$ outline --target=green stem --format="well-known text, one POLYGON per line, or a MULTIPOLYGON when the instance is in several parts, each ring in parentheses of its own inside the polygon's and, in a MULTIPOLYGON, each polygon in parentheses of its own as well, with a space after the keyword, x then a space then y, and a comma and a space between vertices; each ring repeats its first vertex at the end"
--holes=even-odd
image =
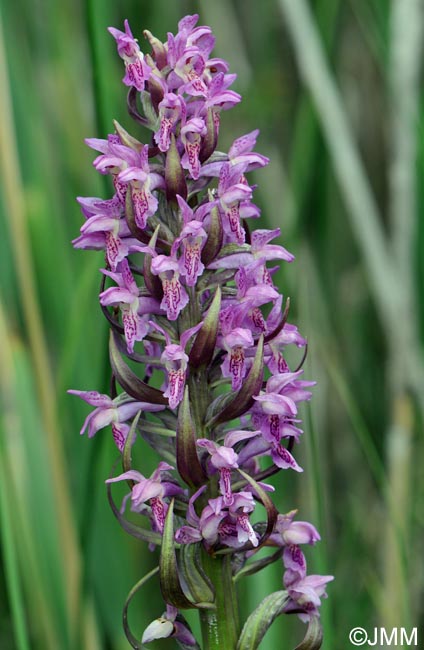
POLYGON ((203 567, 214 586, 216 610, 204 610, 200 612, 200 618, 203 642, 203 650, 235 650, 239 635, 238 606, 235 586, 232 578, 231 559, 230 555, 213 557, 205 554, 203 561, 203 567))

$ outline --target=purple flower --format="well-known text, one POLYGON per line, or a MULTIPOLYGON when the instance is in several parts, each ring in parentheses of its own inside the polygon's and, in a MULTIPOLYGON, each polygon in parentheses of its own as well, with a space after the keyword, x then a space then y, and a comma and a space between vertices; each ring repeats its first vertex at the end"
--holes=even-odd
POLYGON ((180 344, 172 343, 168 332, 155 323, 151 321, 150 324, 153 328, 161 332, 165 335, 166 345, 160 360, 164 363, 167 371, 167 387, 163 395, 168 398, 170 408, 175 409, 183 399, 187 367, 189 358, 185 352, 185 348, 190 338, 201 328, 203 323, 201 323, 187 330, 181 335, 180 344))
POLYGON ((259 536, 254 530, 250 522, 249 515, 255 510, 255 503, 251 492, 240 492, 235 494, 232 504, 229 505, 227 517, 221 521, 218 530, 220 542, 230 547, 239 548, 249 542, 255 547, 259 544, 259 536))
POLYGON ((116 40, 118 52, 119 55, 124 61, 126 69, 126 74, 123 79, 123 83, 128 86, 133 86, 139 91, 144 91, 145 83, 150 77, 151 69, 144 60, 144 56, 140 50, 137 41, 133 36, 127 20, 124 21, 125 32, 109 26, 108 30, 116 40))
POLYGON ((221 368, 223 376, 232 378, 232 390, 239 390, 241 386, 247 370, 245 362, 245 348, 251 347, 254 343, 252 334, 250 329, 238 327, 228 330, 224 321, 222 325, 222 331, 223 335, 221 340, 221 344, 228 351, 221 368))
POLYGON ((245 240, 245 233, 240 221, 240 202, 250 200, 252 193, 251 188, 245 183, 241 181, 241 175, 244 168, 244 164, 231 167, 229 163, 224 163, 221 169, 219 180, 218 189, 219 204, 223 220, 223 227, 229 242, 243 244, 245 240))
POLYGON ((320 540, 320 536, 315 527, 308 522, 300 521, 293 521, 297 513, 297 510, 293 510, 285 515, 279 514, 277 520, 274 531, 270 538, 272 540, 279 545, 291 545, 308 544, 313 545, 320 540))
POLYGON ((101 152, 101 155, 96 157, 93 164, 97 171, 104 175, 111 174, 113 179, 116 195, 122 207, 125 208, 126 196, 128 183, 118 180, 118 174, 130 165, 137 165, 139 158, 138 153, 129 147, 122 145, 119 136, 110 134, 107 140, 103 140, 95 138, 90 138, 85 140, 87 145, 97 151, 101 152))
POLYGON ((178 260, 162 255, 158 255, 153 257, 151 265, 152 272, 160 277, 162 283, 163 293, 163 297, 160 307, 166 311, 169 320, 174 321, 177 319, 181 311, 189 303, 189 297, 186 291, 180 281, 180 266, 178 260))
POLYGON ((187 286, 195 286, 198 277, 204 272, 204 266, 201 260, 201 253, 204 245, 207 238, 207 234, 203 226, 203 222, 194 218, 194 212, 180 196, 176 196, 182 215, 184 225, 179 236, 175 239, 171 249, 171 257, 176 258, 177 251, 182 250, 182 254, 178 261, 179 263, 179 272, 185 279, 187 286))
POLYGON ((126 222, 121 216, 122 209, 119 200, 115 199, 103 200, 95 198, 88 198, 78 197, 78 202, 82 205, 82 210, 87 219, 80 230, 81 235, 72 242, 75 248, 105 250, 108 263, 112 271, 116 271, 117 264, 139 248, 139 241, 133 238, 126 222))
POLYGON ((154 136, 155 141, 162 152, 165 152, 169 149, 171 140, 171 134, 176 124, 186 113, 186 108, 185 103, 182 97, 173 93, 167 93, 159 104, 159 109, 160 127, 154 136))
POLYGON ((319 612, 318 608, 321 604, 321 598, 328 596, 325 591, 327 583, 334 579, 333 576, 306 575, 306 561, 304 556, 299 547, 295 544, 291 544, 285 548, 283 555, 283 562, 286 569, 284 576, 284 585, 287 590, 291 600, 285 607, 285 612, 304 610, 298 616, 305 621, 309 620, 311 616, 319 616, 319 612))
POLYGON ((139 472, 135 470, 130 470, 116 477, 106 480, 106 483, 110 483, 129 480, 136 482, 130 494, 125 497, 121 509, 123 511, 129 496, 131 499, 131 511, 143 513, 145 510, 145 505, 148 501, 151 509, 153 529, 162 533, 168 507, 164 499, 165 497, 178 495, 183 493, 182 488, 167 478, 169 477, 162 478, 162 473, 174 468, 167 463, 161 461, 156 469, 148 479, 139 472))
POLYGON ((206 449, 211 456, 210 462, 212 466, 220 472, 220 478, 219 487, 224 499, 224 503, 227 507, 232 504, 234 500, 231 487, 231 470, 239 468, 237 462, 238 457, 235 451, 230 447, 219 445, 208 439, 201 438, 196 441, 198 446, 206 449))
POLYGON ((257 403, 256 412, 265 415, 277 415, 285 417, 292 418, 297 415, 297 403, 301 401, 309 400, 312 395, 310 391, 305 390, 306 387, 314 386, 315 382, 297 380, 304 371, 300 370, 294 373, 283 373, 272 376, 267 382, 265 391, 261 391, 254 399, 257 403))
POLYGON ((319 616, 319 609, 322 598, 327 598, 326 589, 327 583, 335 579, 333 576, 310 575, 302 578, 289 585, 287 589, 291 601, 285 608, 286 613, 293 609, 298 610, 300 606, 306 613, 298 615, 301 620, 307 621, 314 616, 319 616))
POLYGON ((157 300, 152 297, 139 296, 139 289, 129 267, 128 262, 125 258, 118 266, 118 272, 114 273, 104 270, 103 273, 113 279, 119 286, 107 289, 100 294, 100 302, 103 306, 114 305, 119 305, 122 314, 122 318, 127 346, 128 351, 132 354, 134 347, 135 341, 141 341, 147 334, 149 330, 149 320, 152 313, 161 314, 161 309, 157 300))
POLYGON ((206 109, 212 108, 213 119, 214 119, 217 137, 219 133, 220 116, 219 115, 221 110, 226 110, 231 108, 241 101, 241 96, 234 91, 228 90, 228 88, 236 79, 236 74, 226 74, 222 71, 219 71, 211 80, 208 87, 206 99, 204 103, 204 108, 206 109))
POLYGON ((252 441, 247 444, 239 454, 239 462, 244 465, 248 463, 252 458, 266 455, 270 455, 275 465, 281 469, 292 469, 295 471, 300 472, 304 471, 297 463, 293 456, 279 441, 275 440, 268 441, 261 430, 257 434, 252 441))
MULTIPOLYGON (((231 146, 228 153, 228 159, 231 165, 237 165, 241 163, 243 165, 245 173, 264 166, 269 163, 269 158, 250 150, 254 148, 256 144, 256 140, 260 130, 255 130, 235 140, 231 146)), ((206 163, 202 168, 201 175, 219 177, 221 168, 223 163, 222 162, 214 162, 206 163)))
POLYGON ((183 168, 188 170, 192 179, 198 179, 200 174, 200 163, 199 158, 202 136, 206 136, 207 130, 204 120, 198 117, 195 117, 188 120, 182 128, 181 131, 181 137, 184 147, 185 152, 181 160, 182 166, 183 168))
POLYGON ((203 538, 209 547, 219 543, 235 548, 240 548, 250 541, 253 546, 258 546, 259 539, 250 522, 250 514, 255 510, 255 503, 251 492, 241 492, 234 494, 230 504, 225 503, 224 497, 211 498, 199 517, 196 513, 194 507, 194 502, 204 490, 205 485, 191 497, 187 519, 190 525, 181 527, 176 533, 175 538, 179 543, 193 543, 203 538))
POLYGON ((116 181, 120 184, 130 183, 132 201, 133 205, 135 221, 137 225, 140 229, 144 230, 147 222, 147 218, 155 214, 158 206, 158 200, 151 192, 159 187, 164 188, 164 180, 159 174, 151 171, 148 161, 148 145, 145 145, 140 152, 138 159, 134 160, 137 164, 128 167, 119 173, 116 181))
POLYGON ((82 435, 88 427, 88 437, 93 437, 97 431, 111 424, 113 430, 114 438, 119 450, 122 452, 129 429, 128 425, 122 424, 130 420, 140 411, 147 411, 154 412, 163 410, 164 406, 139 401, 135 401, 123 393, 113 400, 107 395, 98 393, 97 391, 81 391, 72 389, 66 392, 78 396, 89 404, 97 408, 87 416, 80 432, 82 435))

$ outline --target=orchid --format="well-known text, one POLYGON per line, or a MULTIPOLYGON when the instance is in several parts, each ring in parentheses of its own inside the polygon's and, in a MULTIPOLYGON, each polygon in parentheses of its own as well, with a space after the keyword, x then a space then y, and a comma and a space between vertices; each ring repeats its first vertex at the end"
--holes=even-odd
POLYGON ((163 531, 166 513, 168 507, 164 500, 164 496, 173 496, 183 492, 181 487, 170 481, 162 478, 162 473, 174 468, 165 462, 160 462, 157 469, 156 468, 148 480, 139 472, 135 470, 130 470, 116 477, 107 480, 106 483, 112 483, 124 480, 129 480, 134 481, 134 485, 130 494, 125 497, 122 506, 121 510, 125 509, 126 502, 129 496, 131 499, 131 509, 135 512, 144 512, 146 502, 150 504, 154 530, 163 531))
POLYGON ((129 426, 125 424, 127 421, 132 420, 139 411, 149 411, 153 412, 163 410, 163 406, 139 401, 135 401, 125 394, 122 394, 113 400, 107 395, 92 391, 68 390, 68 393, 75 395, 79 397, 89 404, 96 407, 94 411, 89 414, 86 419, 81 430, 81 436, 88 428, 88 437, 92 437, 101 429, 111 424, 114 438, 119 450, 122 451, 129 431, 129 426))
POLYGON ((127 259, 123 259, 118 266, 117 272, 113 273, 103 269, 104 274, 112 278, 119 285, 116 287, 112 287, 102 292, 99 297, 101 305, 105 306, 114 305, 119 305, 122 313, 122 318, 124 330, 128 351, 133 352, 135 341, 141 341, 149 331, 148 322, 150 314, 154 313, 161 314, 161 309, 157 300, 153 297, 148 296, 144 297, 139 297, 139 290, 129 267, 127 259))
POLYGON ((122 209, 119 201, 116 196, 108 201, 92 197, 88 198, 78 197, 79 202, 86 220, 80 230, 81 235, 72 242, 75 248, 102 250, 106 250, 106 259, 112 271, 116 271, 117 264, 127 258, 129 254, 137 250, 140 242, 132 236, 126 221, 122 214, 122 209))
POLYGON ((144 89, 145 83, 149 78, 151 70, 144 60, 144 56, 140 50, 137 41, 133 36, 127 20, 125 22, 125 33, 110 26, 109 31, 116 40, 118 52, 121 57, 125 62, 126 72, 123 83, 128 86, 133 86, 140 91, 144 89))
POLYGON ((230 86, 237 80, 224 60, 211 57, 215 39, 209 26, 198 26, 197 14, 181 19, 176 36, 169 33, 164 43, 145 30, 152 52, 144 55, 126 20, 123 30, 109 28, 125 66, 124 84, 130 88, 128 100, 131 115, 153 133, 131 135, 115 122, 115 131, 104 139, 92 138, 85 142, 99 154, 93 162, 97 172, 113 177, 113 198, 78 198, 85 220, 74 248, 105 250, 105 267, 100 269, 103 279, 99 302, 110 325, 111 395, 75 390, 68 391, 94 407, 81 428, 90 437, 110 424, 123 467, 106 479, 114 512, 124 528, 146 542, 155 553, 160 546, 158 573, 165 606, 163 615, 145 627, 142 644, 161 638, 172 638, 183 647, 201 648, 180 611, 187 608, 200 609, 205 649, 248 650, 258 647, 244 644, 257 623, 265 630, 272 623, 267 611, 257 610, 247 619, 240 637, 234 576, 256 571, 269 562, 282 559, 284 596, 278 613, 295 613, 308 622, 319 626, 319 607, 331 576, 307 575, 306 559, 299 545, 314 545, 321 539, 313 524, 295 520, 296 509, 280 515, 271 498, 275 487, 262 481, 278 471, 302 472, 292 448, 302 438, 301 405, 311 399, 314 382, 303 378, 302 361, 295 371, 288 366, 289 348, 308 348, 296 326, 287 322, 289 305, 273 282, 274 263, 292 263, 294 255, 273 240, 280 236, 280 228, 251 230, 248 224, 260 216, 248 175, 267 166, 268 158, 254 151, 259 130, 235 137, 227 154, 218 150, 221 111, 230 109, 242 99, 230 86), (149 476, 136 467, 144 455, 130 453, 144 443, 154 448, 160 460, 149 476), (119 509, 114 504, 111 486, 125 481, 130 488, 119 509), (257 561, 251 559, 270 547, 277 548, 273 556, 257 561), (126 507, 129 501, 132 520, 127 522, 126 507), (138 113, 137 92, 144 114, 138 113))

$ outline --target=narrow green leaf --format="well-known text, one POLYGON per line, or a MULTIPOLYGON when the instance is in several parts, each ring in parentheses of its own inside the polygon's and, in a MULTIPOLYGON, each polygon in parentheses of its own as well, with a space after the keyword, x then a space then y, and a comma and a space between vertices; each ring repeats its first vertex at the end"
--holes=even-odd
POLYGON ((150 93, 146 91, 141 91, 140 96, 141 101, 145 117, 148 123, 148 128, 153 130, 157 130, 159 121, 158 117, 152 105, 150 93))
POLYGON ((279 591, 271 594, 265 598, 247 619, 243 627, 237 646, 237 650, 256 650, 261 642, 265 634, 274 621, 282 612, 289 599, 288 595, 286 591, 279 591))
POLYGON ((212 109, 208 107, 207 117, 206 121, 207 131, 206 135, 203 139, 202 144, 199 155, 199 159, 201 163, 202 163, 209 159, 215 150, 217 143, 217 133, 212 109))
POLYGON ((138 152, 142 151, 143 144, 131 135, 121 126, 117 120, 113 120, 114 127, 123 145, 129 147, 138 152))
MULTIPOLYGON (((161 300, 163 296, 163 291, 162 284, 158 276, 152 273, 151 269, 152 257, 149 253, 144 256, 143 271, 143 275, 146 287, 151 294, 159 300, 161 300)), ((158 224, 148 244, 155 251, 156 246, 160 229, 160 224, 158 224)))
POLYGON ((323 635, 321 623, 319 617, 315 616, 310 619, 308 624, 308 628, 305 636, 303 640, 294 650, 319 650, 321 647, 323 639, 323 635))
POLYGON ((8 476, 6 462, 6 458, 2 448, 0 456, 1 479, 0 482, 0 523, 1 539, 3 551, 3 563, 5 575, 5 585, 10 604, 12 622, 17 650, 29 650, 28 624, 25 614, 24 597, 19 572, 18 554, 13 536, 13 527, 12 523, 13 519, 12 501, 10 497, 10 490, 7 482, 8 476))
POLYGON ((210 216, 210 226, 207 240, 202 250, 201 259, 204 265, 207 266, 216 258, 222 247, 223 235, 223 230, 218 208, 214 207, 211 211, 210 216))
POLYGON ((169 148, 166 155, 165 173, 166 187, 166 196, 168 201, 176 201, 176 196, 180 195, 183 199, 187 199, 187 185, 183 169, 181 163, 180 155, 176 146, 175 137, 172 133, 170 147, 169 148))
POLYGON ((215 598, 214 592, 212 586, 205 573, 201 564, 199 548, 199 544, 186 544, 181 546, 179 554, 179 562, 180 572, 195 603, 209 603, 212 605, 215 598))
POLYGON ((109 344, 110 360, 113 372, 117 380, 123 389, 131 396, 138 400, 156 404, 168 405, 168 401, 161 391, 150 386, 138 378, 123 360, 120 355, 116 340, 117 334, 111 331, 109 344))
POLYGON ((131 632, 128 621, 128 608, 132 600, 135 595, 148 580, 156 575, 159 571, 159 567, 156 567, 137 582, 134 586, 130 591, 128 595, 124 605, 122 617, 125 634, 130 644, 134 649, 138 650, 142 650, 146 647, 139 642, 135 636, 131 632))
POLYGON ((176 443, 176 454, 178 471, 185 483, 191 487, 198 487, 206 481, 206 477, 199 460, 197 452, 196 441, 196 433, 191 415, 188 386, 186 386, 183 399, 179 407, 176 443))
POLYGON ((243 253, 250 254, 251 252, 251 246, 248 244, 241 244, 232 243, 222 246, 216 259, 221 259, 226 258, 229 256, 237 254, 238 255, 243 253))
POLYGON ((281 558, 284 549, 278 549, 277 551, 270 555, 259 560, 254 561, 247 564, 240 569, 234 576, 234 582, 238 581, 240 578, 255 574, 263 569, 281 558))
MULTIPOLYGON (((159 70, 162 70, 167 64, 167 52, 164 44, 148 30, 146 28, 143 32, 144 37, 147 39, 152 48, 152 56, 156 65, 159 70)), ((150 87, 153 79, 149 79, 149 92, 152 92, 150 87)))
POLYGON ((131 453, 132 447, 136 433, 137 427, 141 413, 141 409, 136 415, 133 421, 127 436, 124 447, 122 455, 122 464, 125 473, 131 469, 131 453))
POLYGON ((160 559, 160 585, 163 597, 166 602, 178 608, 185 609, 193 608, 195 606, 186 596, 183 591, 179 577, 174 540, 174 529, 173 518, 174 500, 172 500, 169 506, 165 521, 164 529, 162 539, 162 543, 160 559))
POLYGON ((156 424, 150 423, 152 422, 143 419, 140 423, 140 428, 143 433, 145 432, 159 435, 170 438, 176 438, 176 431, 156 424))
POLYGON ((212 359, 215 348, 218 330, 219 320, 219 315, 221 304, 221 288, 218 286, 215 294, 203 323, 203 326, 197 334, 189 355, 189 361, 191 366, 197 368, 203 365, 209 365, 212 359))

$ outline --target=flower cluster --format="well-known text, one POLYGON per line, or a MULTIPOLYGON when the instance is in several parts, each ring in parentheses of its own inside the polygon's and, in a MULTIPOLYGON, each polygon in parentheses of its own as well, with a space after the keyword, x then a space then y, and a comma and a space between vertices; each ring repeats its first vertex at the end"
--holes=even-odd
MULTIPOLYGON (((306 342, 295 326, 287 322, 289 305, 273 282, 274 261, 292 262, 293 255, 273 241, 281 230, 251 229, 250 223, 260 215, 247 174, 268 164, 268 158, 254 151, 258 130, 237 138, 226 154, 217 149, 221 113, 239 103, 242 97, 230 88, 236 77, 223 59, 211 57, 215 39, 209 27, 197 26, 198 15, 182 18, 178 32, 162 43, 146 30, 145 35, 153 51, 143 54, 126 21, 125 31, 109 28, 125 66, 124 84, 129 87, 128 108, 135 120, 152 132, 150 142, 142 143, 115 121, 115 132, 104 139, 87 139, 87 144, 99 154, 94 161, 96 170, 111 177, 114 190, 113 198, 78 198, 85 220, 74 247, 106 251, 99 302, 111 326, 110 355, 115 389, 111 397, 94 392, 69 391, 97 408, 86 418, 81 434, 87 429, 90 437, 111 423, 115 443, 124 460, 124 472, 107 482, 129 481, 132 488, 120 511, 123 516, 129 496, 132 511, 147 519, 151 546, 160 543, 170 517, 176 528, 174 540, 180 548, 195 544, 212 557, 219 551, 234 552, 245 561, 266 545, 275 547, 285 567, 283 582, 287 592, 286 612, 295 611, 306 619, 316 615, 330 576, 308 576, 300 544, 313 544, 320 538, 312 524, 294 520, 295 511, 280 516, 268 495, 274 488, 262 480, 281 470, 302 471, 292 452, 302 433, 298 404, 310 399, 313 382, 304 380, 302 368, 290 369, 285 351, 291 346, 306 349, 306 342), (149 478, 129 466, 126 451, 139 437, 156 449, 163 460, 149 478), (259 502, 266 508, 266 523, 253 523, 252 516, 259 502), (140 365, 136 374, 124 360, 125 356, 140 365)), ((186 645, 196 645, 185 624, 177 622, 178 602, 167 602, 167 613, 146 630, 144 642, 160 636, 182 636, 186 645)))

